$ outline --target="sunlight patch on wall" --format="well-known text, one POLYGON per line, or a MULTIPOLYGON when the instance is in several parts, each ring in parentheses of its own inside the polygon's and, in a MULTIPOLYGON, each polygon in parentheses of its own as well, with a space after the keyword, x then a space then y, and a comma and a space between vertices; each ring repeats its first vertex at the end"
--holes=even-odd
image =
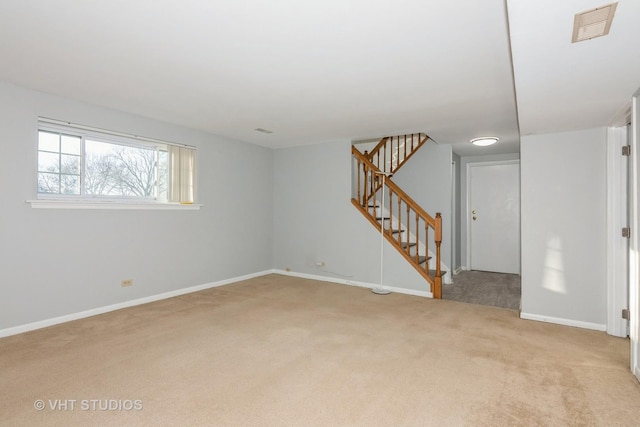
POLYGON ((551 235, 547 237, 547 239, 543 278, 543 288, 558 293, 565 294, 567 293, 564 266, 564 257, 561 238, 559 236, 551 235))

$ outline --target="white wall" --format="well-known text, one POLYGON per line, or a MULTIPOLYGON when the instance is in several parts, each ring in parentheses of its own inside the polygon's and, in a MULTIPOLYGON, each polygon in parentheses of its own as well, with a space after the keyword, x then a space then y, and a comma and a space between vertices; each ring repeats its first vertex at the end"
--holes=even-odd
MULTIPOLYGON (((274 268, 281 270, 288 268, 293 272, 373 284, 378 284, 380 280, 380 234, 351 203, 351 142, 346 140, 315 145, 275 150, 274 156, 274 255, 274 268), (325 262, 326 266, 320 269, 314 265, 319 261, 325 262)), ((429 293, 429 285, 391 245, 385 241, 385 260, 383 281, 384 285, 429 293)))
POLYGON ((522 317, 600 329, 604 329, 606 320, 606 128, 542 135, 524 136, 521 141, 521 208, 522 242, 522 317))
MULTIPOLYGON (((117 303, 275 268, 376 284, 379 280, 379 234, 350 203, 351 167, 350 144, 347 140, 275 151, 136 116, 0 83, 0 123, 3 153, 0 157, 0 179, 3 197, 0 213, 0 330, 117 303), (56 210, 32 209, 24 200, 35 198, 38 115, 193 145, 198 148, 198 196, 205 207, 198 211, 56 210), (121 279, 134 279, 132 288, 120 288, 121 279), (317 260, 327 263, 323 270, 314 266, 317 260)), ((582 326, 593 327, 606 324, 605 255, 605 151, 606 129, 522 137, 521 147, 522 199, 522 313, 538 319, 563 320, 582 326)), ((425 292, 429 284, 385 241, 385 285, 425 292)), ((461 209, 465 212, 466 177, 461 176, 461 209)), ((495 159, 461 158, 460 173, 464 174, 468 161, 495 159)), ((439 209, 425 201, 426 209, 439 209)))
POLYGON ((2 206, 0 210, 0 330, 149 296, 272 269, 272 207, 273 197, 272 170, 273 152, 267 149, 131 115, 0 83, 0 121, 2 154, 0 158, 0 180, 2 187, 2 206), (108 129, 197 146, 197 180, 199 201, 205 205, 200 211, 72 210, 33 209, 24 201, 36 197, 37 123, 39 115, 108 129), (121 279, 134 279, 133 287, 121 288, 121 279))

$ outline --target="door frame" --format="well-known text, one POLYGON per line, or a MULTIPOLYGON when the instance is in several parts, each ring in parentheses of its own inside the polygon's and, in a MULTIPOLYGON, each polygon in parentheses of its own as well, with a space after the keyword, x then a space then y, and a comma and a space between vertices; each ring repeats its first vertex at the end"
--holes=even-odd
POLYGON ((640 168, 640 157, 637 152, 640 147, 640 89, 632 96, 631 119, 631 158, 630 167, 631 171, 630 212, 630 223, 631 231, 629 265, 630 270, 629 279, 629 293, 630 327, 629 332, 631 348, 630 353, 630 369, 640 382, 640 285, 640 256, 639 252, 640 234, 640 184, 639 180, 640 168))
POLYGON ((453 275, 459 273, 459 266, 456 266, 457 238, 456 228, 458 223, 458 219, 456 214, 457 204, 457 197, 456 186, 458 179, 456 175, 458 165, 456 161, 452 159, 451 184, 452 190, 451 199, 452 203, 451 212, 451 258, 450 267, 452 271, 451 278, 451 283, 453 283, 453 275))
POLYGON ((622 310, 629 308, 628 302, 629 282, 629 243, 621 235, 621 228, 630 226, 631 219, 630 215, 625 219, 630 210, 630 197, 629 178, 631 171, 630 159, 626 158, 622 155, 622 147, 630 143, 630 138, 628 125, 631 119, 631 102, 613 119, 607 130, 607 292, 607 333, 614 336, 627 337, 629 321, 622 318, 622 310))
MULTIPOLYGON (((471 270, 471 216, 471 212, 472 208, 471 203, 472 188, 471 181, 471 167, 481 167, 499 165, 505 165, 516 164, 520 167, 520 159, 512 159, 510 160, 502 160, 479 162, 470 162, 466 164, 466 210, 465 214, 466 216, 465 220, 466 224, 466 261, 467 269, 471 270)), ((520 228, 520 235, 518 236, 519 246, 521 246, 521 226, 520 228)), ((522 266, 522 262, 520 262, 520 273, 522 266)), ((521 223, 521 218, 518 218, 518 222, 521 223)))

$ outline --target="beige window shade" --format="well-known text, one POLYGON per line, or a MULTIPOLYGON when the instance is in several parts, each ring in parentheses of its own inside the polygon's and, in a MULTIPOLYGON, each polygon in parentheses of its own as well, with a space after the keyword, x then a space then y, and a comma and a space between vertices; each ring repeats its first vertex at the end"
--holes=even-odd
POLYGON ((195 198, 195 150, 190 148, 174 146, 168 146, 169 159, 170 177, 168 196, 169 202, 176 202, 189 204, 194 202, 195 198))

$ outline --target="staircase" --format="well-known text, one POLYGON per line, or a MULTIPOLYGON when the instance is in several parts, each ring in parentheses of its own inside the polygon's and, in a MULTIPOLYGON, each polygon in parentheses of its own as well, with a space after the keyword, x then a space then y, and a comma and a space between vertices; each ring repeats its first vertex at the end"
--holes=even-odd
POLYGON ((439 212, 433 218, 391 180, 391 175, 399 170, 409 159, 429 138, 423 134, 411 134, 383 138, 371 152, 362 153, 352 145, 352 154, 356 171, 354 178, 356 188, 352 203, 371 223, 386 239, 425 279, 430 285, 430 290, 434 298, 442 298, 442 279, 445 273, 441 268, 442 219, 439 212), (383 190, 385 195, 384 207, 381 203, 383 190), (383 174, 387 174, 383 187, 383 174))

